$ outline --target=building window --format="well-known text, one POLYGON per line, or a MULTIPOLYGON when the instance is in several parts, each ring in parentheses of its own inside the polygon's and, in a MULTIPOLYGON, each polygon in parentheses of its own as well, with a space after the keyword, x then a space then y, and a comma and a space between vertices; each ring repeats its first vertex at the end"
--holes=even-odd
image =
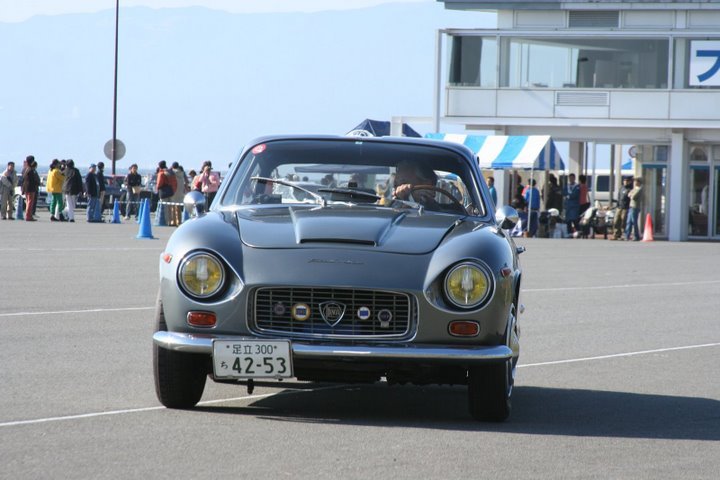
POLYGON ((451 59, 449 83, 453 86, 474 86, 495 88, 497 84, 497 41, 495 37, 466 36, 453 36, 451 46, 451 59))
POLYGON ((508 58, 504 63, 501 59, 501 86, 519 88, 545 87, 554 88, 668 88, 668 51, 669 41, 665 39, 646 39, 540 38, 523 38, 517 37, 506 39, 507 53, 501 58, 508 58))

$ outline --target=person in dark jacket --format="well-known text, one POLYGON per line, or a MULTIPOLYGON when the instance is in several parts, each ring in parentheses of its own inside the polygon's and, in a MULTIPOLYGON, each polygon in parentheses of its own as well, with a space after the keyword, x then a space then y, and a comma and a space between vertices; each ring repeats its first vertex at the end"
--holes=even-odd
POLYGON ((104 201, 107 182, 104 175, 104 162, 98 162, 97 167, 96 176, 97 178, 99 191, 98 196, 99 205, 96 211, 94 220, 98 222, 102 222, 102 216, 104 208, 104 201))
POLYGON ((100 206, 99 203, 99 199, 100 187, 98 178, 96 172, 96 164, 91 164, 88 172, 85 178, 85 189, 88 199, 87 212, 86 210, 87 222, 92 223, 98 223, 103 221, 98 219, 100 206))
POLYGON ((83 180, 80 172, 74 165, 74 161, 71 159, 66 162, 65 175, 65 179, 63 185, 63 193, 65 197, 65 215, 69 222, 74 222, 74 211, 76 207, 77 197, 83 190, 83 180))
POLYGON ((33 212, 36 204, 37 196, 41 182, 40 178, 37 172, 37 163, 32 155, 27 158, 27 168, 23 177, 22 190, 25 196, 27 203, 25 214, 25 221, 37 221, 33 216, 33 212))
POLYGON ((127 191, 127 197, 128 201, 125 218, 129 219, 133 212, 137 220, 139 209, 137 205, 140 199, 140 192, 142 189, 142 178, 138 171, 138 164, 132 164, 128 173, 124 180, 127 191))
POLYGON ((618 206, 613 221, 613 226, 614 232, 612 240, 620 240, 622 238, 626 224, 630 201, 629 194, 632 189, 632 184, 633 182, 632 177, 625 177, 623 180, 623 185, 618 195, 618 206))

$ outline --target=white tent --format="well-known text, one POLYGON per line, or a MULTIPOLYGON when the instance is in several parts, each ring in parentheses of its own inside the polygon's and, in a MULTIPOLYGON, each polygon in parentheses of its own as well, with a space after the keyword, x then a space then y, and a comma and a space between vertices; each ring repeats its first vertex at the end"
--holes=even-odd
POLYGON ((463 144, 472 150, 477 156, 481 168, 498 170, 503 169, 548 170, 564 170, 565 166, 554 143, 549 135, 514 136, 502 136, 494 135, 488 136, 438 133, 426 134, 426 137, 463 144))
MULTIPOLYGON (((514 136, 504 136, 494 135, 488 136, 457 134, 432 133, 425 136, 429 138, 448 141, 465 145, 475 153, 481 168, 497 170, 514 169, 531 170, 531 181, 534 180, 534 170, 564 170, 565 166, 554 143, 549 135, 514 136)), ((533 209, 529 208, 528 219, 532 218, 533 209)))

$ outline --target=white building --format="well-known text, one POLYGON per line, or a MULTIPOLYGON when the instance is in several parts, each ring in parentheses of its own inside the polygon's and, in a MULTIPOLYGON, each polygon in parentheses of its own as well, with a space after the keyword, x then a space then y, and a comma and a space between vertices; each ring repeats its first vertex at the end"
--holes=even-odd
MULTIPOLYGON (((570 141, 570 171, 579 172, 587 163, 585 142, 637 145, 636 173, 643 177, 646 190, 645 211, 652 214, 656 237, 677 241, 692 239, 720 239, 720 0, 667 0, 621 2, 605 0, 516 1, 439 0, 449 9, 497 11, 498 29, 446 29, 438 32, 435 128, 442 121, 464 125, 467 130, 491 130, 503 135, 551 134, 554 140, 570 141)), ((628 157, 617 149, 617 166, 628 157)))

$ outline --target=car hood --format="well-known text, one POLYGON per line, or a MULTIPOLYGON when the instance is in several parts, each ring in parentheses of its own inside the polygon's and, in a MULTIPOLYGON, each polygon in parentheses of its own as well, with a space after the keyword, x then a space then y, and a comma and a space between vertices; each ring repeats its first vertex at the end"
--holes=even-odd
POLYGON ((414 254, 423 254, 433 251, 451 230, 461 222, 459 216, 387 208, 354 206, 329 206, 325 207, 311 207, 250 208, 237 211, 238 226, 243 243, 253 248, 303 248, 323 246, 365 248, 384 252, 414 254))

